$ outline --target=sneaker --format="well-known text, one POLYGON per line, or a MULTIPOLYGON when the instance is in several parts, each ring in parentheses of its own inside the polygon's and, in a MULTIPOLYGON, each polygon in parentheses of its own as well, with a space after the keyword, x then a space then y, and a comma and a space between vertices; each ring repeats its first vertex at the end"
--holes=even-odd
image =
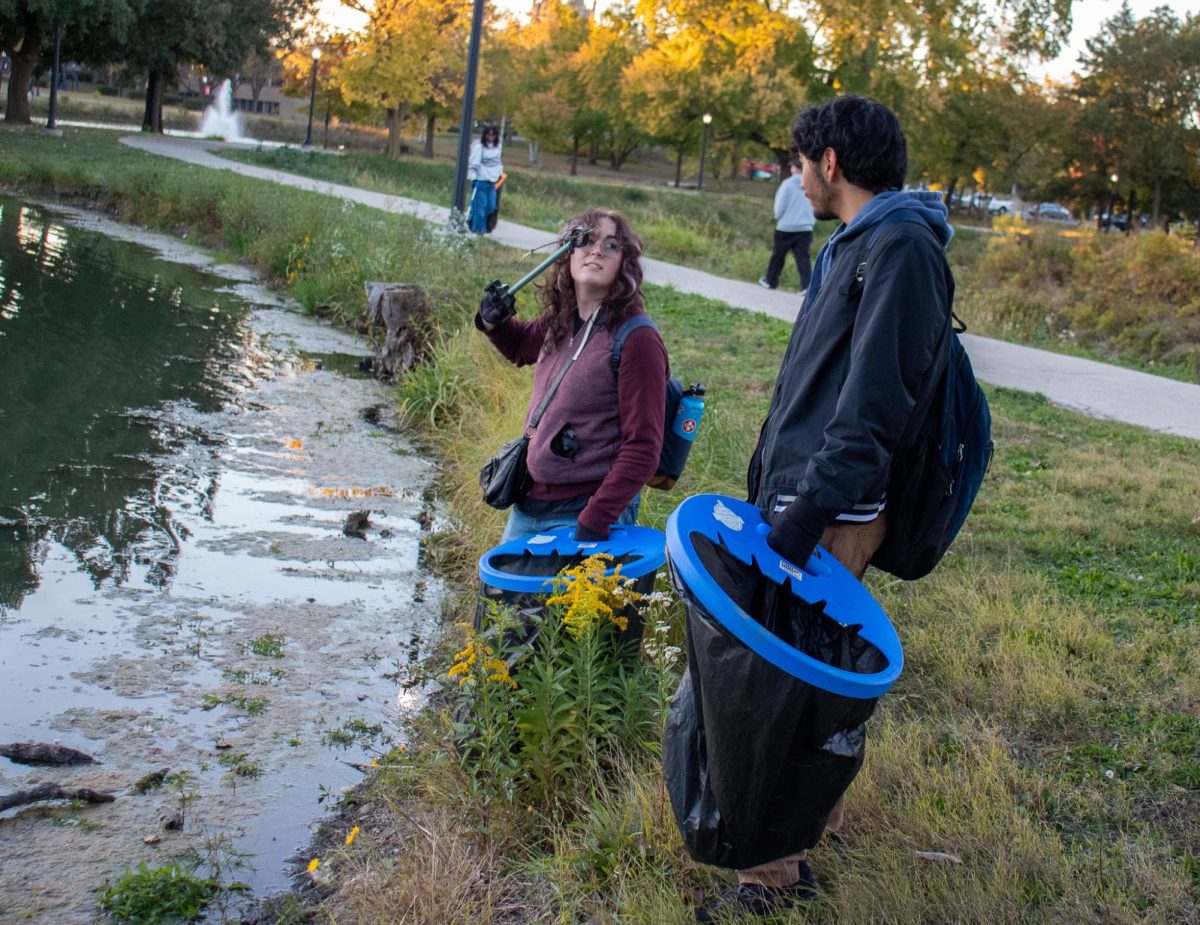
POLYGON ((697 922, 718 922, 735 919, 740 916, 753 915, 765 918, 781 914, 817 898, 817 889, 807 862, 801 861, 800 866, 800 880, 788 886, 775 888, 754 884, 741 884, 733 891, 717 898, 713 902, 695 907, 695 917, 697 922))
POLYGON ((760 277, 758 281, 759 285, 763 288, 772 290, 777 287, 773 286, 767 281, 766 277, 760 277))

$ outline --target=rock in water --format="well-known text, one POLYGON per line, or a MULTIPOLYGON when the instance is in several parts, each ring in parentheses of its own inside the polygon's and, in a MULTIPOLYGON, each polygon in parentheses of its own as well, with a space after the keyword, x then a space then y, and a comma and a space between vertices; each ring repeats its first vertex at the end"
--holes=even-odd
POLYGON ((64 746, 52 743, 18 742, 19 743, 0 744, 0 756, 6 757, 15 762, 30 765, 43 765, 58 766, 96 763, 96 759, 86 753, 64 746))
POLYGON ((352 536, 361 539, 366 539, 365 530, 370 524, 369 517, 370 511, 356 511, 348 515, 343 527, 343 533, 348 536, 352 536))

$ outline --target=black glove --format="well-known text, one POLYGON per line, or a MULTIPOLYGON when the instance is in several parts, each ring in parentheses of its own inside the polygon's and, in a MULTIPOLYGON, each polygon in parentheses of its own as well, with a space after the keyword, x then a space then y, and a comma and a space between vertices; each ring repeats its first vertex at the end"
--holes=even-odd
POLYGON ((515 313, 515 298, 499 280, 495 280, 487 286, 486 293, 479 306, 479 314, 484 324, 490 328, 500 324, 515 313))
POLYGON ((578 521, 574 535, 575 542, 596 542, 607 541, 609 538, 609 531, 601 532, 591 530, 578 521))
POLYGON ((813 533, 799 527, 781 515, 775 519, 771 531, 766 538, 768 546, 786 560, 802 569, 820 542, 820 533, 813 533))

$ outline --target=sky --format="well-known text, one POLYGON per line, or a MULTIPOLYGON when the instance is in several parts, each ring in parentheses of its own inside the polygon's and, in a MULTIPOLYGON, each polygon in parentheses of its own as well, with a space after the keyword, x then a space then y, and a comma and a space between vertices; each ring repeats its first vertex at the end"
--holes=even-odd
MULTIPOLYGON (((1065 81, 1077 67, 1077 59, 1085 50, 1085 40, 1098 33, 1104 21, 1120 12, 1121 0, 1075 0, 1072 9, 1073 26, 1068 46, 1060 56, 1053 61, 1031 67, 1032 73, 1059 81, 1065 81)), ((1129 0, 1131 9, 1137 18, 1142 18, 1159 6, 1168 6, 1181 18, 1188 13, 1200 13, 1200 0, 1129 0)), ((344 9, 339 0, 321 0, 321 19, 342 29, 353 28, 363 19, 360 15, 344 9)), ((529 11, 531 0, 488 0, 496 7, 513 12, 523 13, 529 11)), ((612 0, 597 0, 600 9, 613 5, 612 0)))
MULTIPOLYGON (((1121 0, 1075 0, 1072 6, 1072 30, 1067 49, 1053 61, 1030 70, 1036 73, 1043 73, 1053 79, 1061 81, 1069 77, 1073 70, 1078 69, 1077 58, 1086 50, 1085 40, 1094 36, 1099 32, 1104 21, 1113 17, 1120 11, 1121 0)), ((1200 13, 1200 0, 1128 0, 1133 16, 1139 19, 1144 17, 1157 7, 1168 6, 1181 20, 1187 13, 1200 13)))

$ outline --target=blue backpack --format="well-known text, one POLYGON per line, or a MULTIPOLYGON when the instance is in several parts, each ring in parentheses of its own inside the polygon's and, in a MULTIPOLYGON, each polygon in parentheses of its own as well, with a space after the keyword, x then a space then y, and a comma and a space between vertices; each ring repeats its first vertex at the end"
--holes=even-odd
MULTIPOLYGON (((665 490, 673 488, 684 469, 694 438, 688 439, 677 433, 673 426, 683 398, 684 390, 679 380, 672 376, 667 380, 663 439, 658 467, 655 475, 648 483, 649 487, 665 490)), ((614 333, 610 361, 614 376, 619 373, 621 352, 626 339, 633 331, 643 327, 657 328, 652 319, 642 313, 628 318, 614 333)))
MULTIPOLYGON (((902 439, 892 459, 887 492, 887 527, 885 539, 871 560, 871 564, 904 580, 914 580, 929 574, 942 558, 964 524, 986 474, 994 449, 989 406, 959 336, 967 326, 950 310, 946 366, 912 435, 902 439)), ((886 225, 898 221, 921 221, 918 216, 900 209, 882 222, 871 239, 886 225)), ((857 269, 860 276, 865 272, 865 260, 857 269)))

